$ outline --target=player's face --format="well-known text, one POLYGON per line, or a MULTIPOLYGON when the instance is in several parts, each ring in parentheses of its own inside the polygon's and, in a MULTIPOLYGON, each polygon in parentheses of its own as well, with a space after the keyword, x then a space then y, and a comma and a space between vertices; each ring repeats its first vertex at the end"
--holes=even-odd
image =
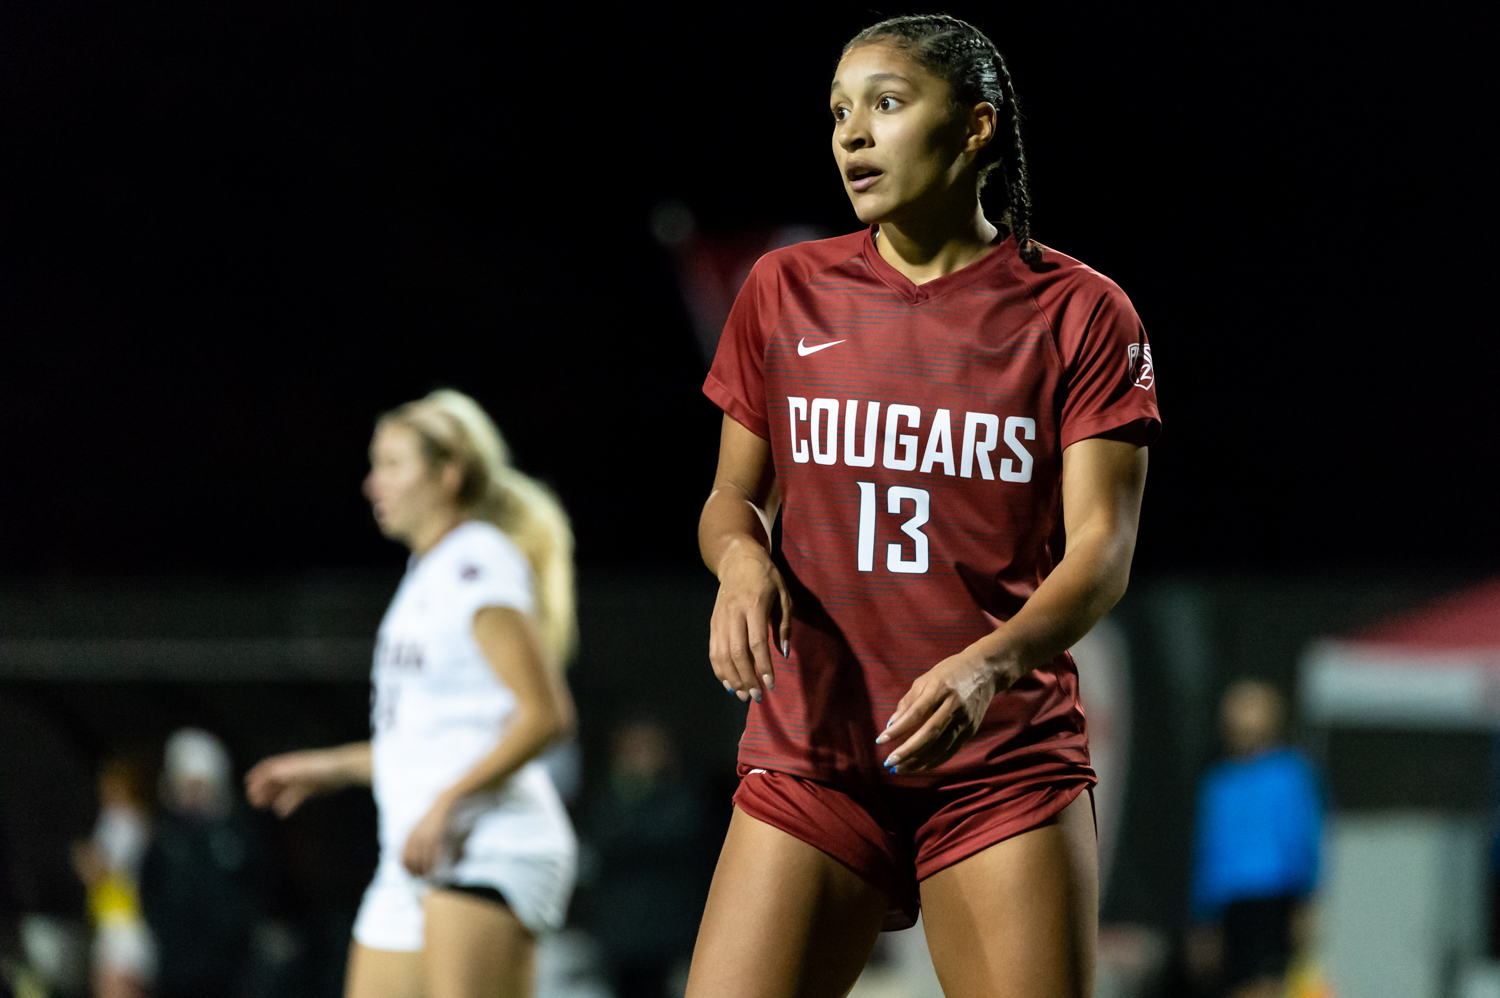
POLYGON ((408 541, 433 517, 443 515, 451 504, 451 498, 443 485, 441 477, 424 459, 418 434, 407 426, 387 423, 378 428, 370 446, 371 469, 364 483, 364 491, 371 503, 374 516, 383 534, 395 540, 408 541))
POLYGON ((968 197, 974 196, 974 178, 968 175, 974 157, 967 149, 969 134, 967 117, 954 111, 949 85, 891 45, 874 43, 851 50, 839 63, 829 96, 834 121, 832 147, 845 188, 859 219, 866 224, 885 222, 898 223, 919 213, 932 212, 945 197, 967 185, 968 197))
POLYGON ((1280 704, 1274 691, 1260 684, 1244 683, 1232 689, 1227 695, 1222 707, 1222 720, 1226 742, 1232 753, 1238 755, 1249 755, 1275 744, 1280 724, 1280 704))

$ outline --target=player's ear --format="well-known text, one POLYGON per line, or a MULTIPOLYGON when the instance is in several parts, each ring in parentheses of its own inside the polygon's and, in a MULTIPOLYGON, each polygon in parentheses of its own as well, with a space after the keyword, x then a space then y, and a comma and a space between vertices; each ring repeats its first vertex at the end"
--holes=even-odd
POLYGON ((998 127, 998 113, 993 104, 985 101, 977 104, 970 110, 967 123, 968 135, 965 151, 975 155, 995 139, 998 127))
POLYGON ((456 498, 461 490, 463 474, 457 463, 449 461, 442 464, 439 473, 439 480, 444 492, 451 498, 456 498))

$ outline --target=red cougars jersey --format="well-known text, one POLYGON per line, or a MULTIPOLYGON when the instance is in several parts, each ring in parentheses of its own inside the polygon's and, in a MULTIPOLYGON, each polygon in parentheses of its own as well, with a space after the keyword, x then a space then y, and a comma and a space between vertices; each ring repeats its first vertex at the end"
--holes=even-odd
MULTIPOLYGON (((923 779, 885 775, 874 740, 915 678, 1013 616, 1052 568, 1062 539, 1061 454, 1069 444, 1145 419, 1153 437, 1159 423, 1150 347, 1140 320, 1120 287, 1086 265, 1049 249, 1040 265, 1026 266, 1009 237, 981 261, 918 287, 879 256, 870 231, 783 248, 761 257, 737 298, 704 390, 730 417, 769 441, 783 494, 781 564, 795 603, 789 659, 775 653, 776 689, 751 708, 740 748, 740 763, 828 781, 923 779)), ((1092 778, 1074 665, 1066 653, 995 697, 979 733, 939 773, 981 770, 1008 774, 1015 792, 1060 778, 1092 778)))

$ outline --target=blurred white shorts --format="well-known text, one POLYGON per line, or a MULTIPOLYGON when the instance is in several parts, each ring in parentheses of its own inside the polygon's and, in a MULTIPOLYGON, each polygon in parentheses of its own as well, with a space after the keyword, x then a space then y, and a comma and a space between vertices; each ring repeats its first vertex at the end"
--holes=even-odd
POLYGON ((423 899, 433 890, 448 886, 477 886, 497 889, 519 920, 536 935, 544 935, 562 928, 576 877, 576 845, 570 834, 548 851, 533 851, 519 854, 494 848, 498 835, 487 835, 483 821, 468 838, 460 861, 444 863, 428 877, 413 877, 402 865, 399 857, 383 850, 375 876, 365 894, 352 932, 356 942, 374 949, 415 952, 423 948, 424 928, 423 899))
POLYGON ((155 979, 156 957, 153 939, 144 921, 132 919, 107 922, 97 929, 93 944, 93 958, 96 967, 131 976, 148 985, 155 979))

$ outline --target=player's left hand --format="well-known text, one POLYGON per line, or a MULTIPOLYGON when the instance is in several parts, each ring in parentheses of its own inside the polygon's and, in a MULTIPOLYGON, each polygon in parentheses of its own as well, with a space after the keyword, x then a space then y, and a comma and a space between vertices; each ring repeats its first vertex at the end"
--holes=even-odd
POLYGON ((442 855, 446 842, 451 804, 440 798, 412 830, 403 849, 402 862, 406 869, 415 876, 424 876, 436 866, 442 855))
POLYGON ((899 774, 913 773, 933 768, 948 760, 976 733, 998 688, 1009 686, 983 656, 969 649, 947 658, 917 679, 900 701, 884 732, 876 739, 877 745, 899 744, 882 763, 887 770, 899 774))

